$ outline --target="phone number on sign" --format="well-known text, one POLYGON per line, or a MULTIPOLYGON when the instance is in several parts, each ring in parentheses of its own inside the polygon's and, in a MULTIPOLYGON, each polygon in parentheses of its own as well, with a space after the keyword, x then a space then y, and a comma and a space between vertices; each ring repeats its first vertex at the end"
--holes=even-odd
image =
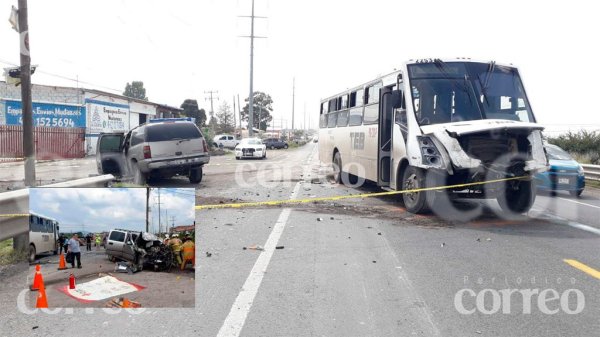
MULTIPOLYGON (((58 127, 75 127, 75 122, 73 119, 69 118, 59 118, 55 117, 53 118, 43 117, 39 117, 34 119, 35 126, 58 127)), ((19 124, 23 124, 22 122, 22 118, 19 118, 19 124)))

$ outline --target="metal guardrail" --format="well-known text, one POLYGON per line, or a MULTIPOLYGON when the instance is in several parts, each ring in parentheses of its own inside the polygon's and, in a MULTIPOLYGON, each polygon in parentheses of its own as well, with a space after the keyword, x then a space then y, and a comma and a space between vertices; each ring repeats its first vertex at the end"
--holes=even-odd
MULTIPOLYGON (((22 189, 22 190, 0 193, 0 214, 25 214, 29 213, 29 189, 22 189)), ((28 233, 29 229, 29 217, 17 216, 15 217, 0 217, 0 241, 28 233)), ((98 176, 80 179, 64 182, 41 186, 39 188, 66 187, 104 187, 109 182, 115 179, 113 175, 98 176)))
POLYGON ((600 181, 600 165, 581 164, 584 170, 585 178, 591 180, 600 181))

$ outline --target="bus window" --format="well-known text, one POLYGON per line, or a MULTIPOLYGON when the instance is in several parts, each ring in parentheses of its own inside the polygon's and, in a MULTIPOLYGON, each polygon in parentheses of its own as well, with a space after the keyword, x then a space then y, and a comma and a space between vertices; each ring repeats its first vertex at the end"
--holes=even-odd
POLYGON ((329 112, 333 112, 338 110, 337 107, 337 99, 331 99, 329 102, 329 106, 328 110, 329 112))
POLYGON ((364 112, 363 123, 366 124, 373 124, 378 122, 379 112, 379 105, 377 104, 369 104, 371 105, 366 105, 364 108, 364 112))
POLYGON ((320 120, 319 124, 320 128, 326 128, 328 124, 327 116, 328 116, 327 114, 323 114, 320 116, 320 120))
POLYGON ((356 91, 352 92, 351 91, 349 102, 349 107, 353 107, 356 106, 356 91))
POLYGON ((351 126, 355 126, 362 125, 363 109, 361 108, 352 108, 351 110, 350 108, 349 119, 349 125, 351 126))
POLYGON ((362 106, 364 103, 364 89, 361 89, 356 92, 356 106, 362 106))
POLYGON ((328 104, 327 102, 323 102, 321 105, 321 114, 327 114, 328 112, 328 104))
POLYGON ((328 125, 326 125, 330 128, 336 127, 337 121, 337 112, 333 112, 328 114, 328 125))
POLYGON ((349 111, 347 110, 343 111, 341 111, 338 113, 337 120, 337 126, 339 127, 343 127, 347 126, 348 122, 348 119, 349 111))
POLYGON ((379 92, 382 86, 382 83, 376 83, 367 88, 367 95, 365 104, 370 104, 377 103, 379 100, 379 92))
POLYGON ((348 95, 345 95, 341 97, 341 101, 340 108, 342 110, 348 108, 348 95))

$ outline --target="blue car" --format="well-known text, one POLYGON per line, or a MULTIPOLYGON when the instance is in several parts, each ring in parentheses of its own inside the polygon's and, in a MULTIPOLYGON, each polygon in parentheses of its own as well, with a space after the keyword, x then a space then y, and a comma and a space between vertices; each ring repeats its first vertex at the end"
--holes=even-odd
POLYGON ((547 172, 539 173, 535 176, 538 190, 549 191, 553 193, 557 191, 567 191, 573 196, 579 197, 582 193, 585 187, 585 181, 584 172, 582 166, 569 155, 566 151, 555 145, 547 144, 545 148, 549 161, 550 168, 547 172))

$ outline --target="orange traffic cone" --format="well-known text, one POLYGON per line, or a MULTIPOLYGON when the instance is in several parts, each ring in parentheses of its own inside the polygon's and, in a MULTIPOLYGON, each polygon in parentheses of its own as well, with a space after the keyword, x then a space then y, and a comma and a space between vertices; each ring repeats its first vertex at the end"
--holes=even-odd
POLYGON ((41 268, 39 264, 37 264, 35 268, 36 272, 35 270, 34 280, 32 285, 30 288, 31 291, 38 291, 40 287, 41 284, 43 284, 43 278, 41 272, 41 268))
POLYGON ((64 255, 61 251, 59 259, 59 265, 58 270, 63 270, 67 269, 64 255))
POLYGON ((40 284, 38 295, 36 303, 36 308, 48 308, 48 305, 45 291, 45 287, 43 281, 43 279, 40 284))

